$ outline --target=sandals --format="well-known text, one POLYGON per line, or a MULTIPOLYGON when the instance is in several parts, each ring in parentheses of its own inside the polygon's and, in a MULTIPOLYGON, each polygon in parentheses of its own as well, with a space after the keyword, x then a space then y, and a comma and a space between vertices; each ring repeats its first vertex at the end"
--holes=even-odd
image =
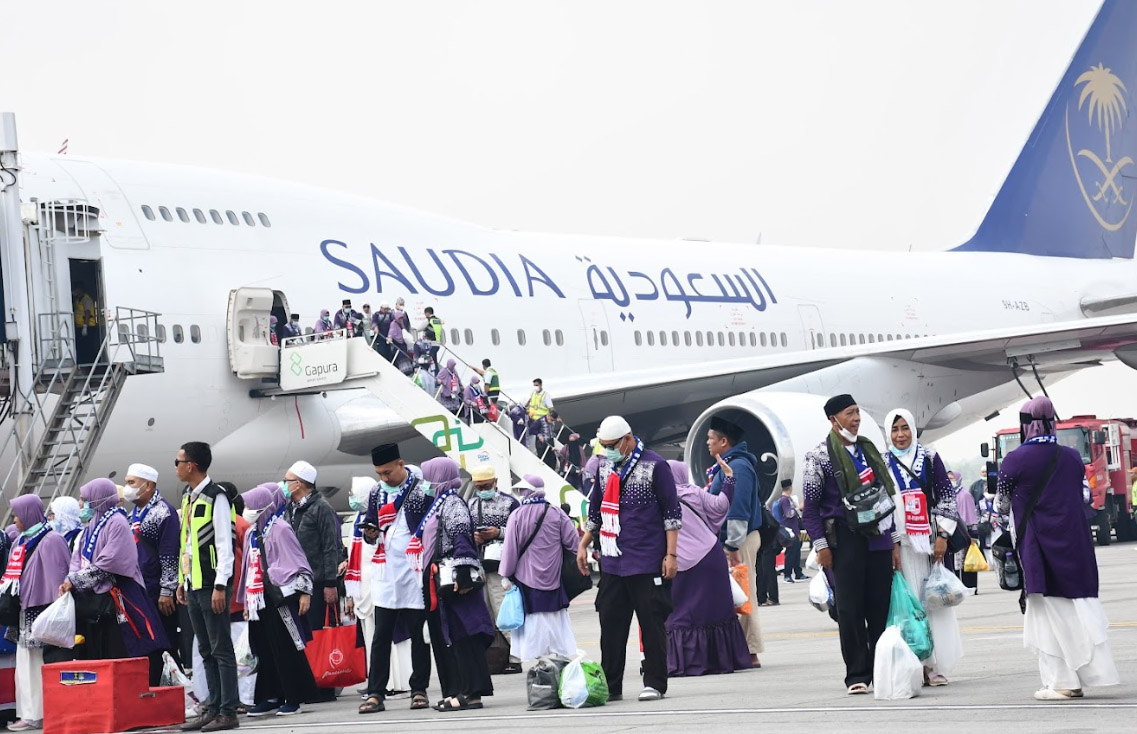
POLYGON ((364 703, 359 706, 358 713, 361 714, 368 714, 381 712, 385 711, 385 705, 382 699, 375 696, 371 696, 366 699, 364 703))
POLYGON ((412 694, 410 706, 410 710, 420 710, 430 708, 429 700, 425 692, 417 691, 412 694))
POLYGON ((477 709, 483 709, 483 704, 480 700, 472 702, 465 696, 459 695, 454 697, 444 699, 437 704, 436 709, 443 712, 477 709), (455 705, 451 700, 459 702, 455 705))
POLYGON ((865 694, 869 693, 867 684, 863 683, 854 683, 848 687, 847 694, 851 695, 865 694))

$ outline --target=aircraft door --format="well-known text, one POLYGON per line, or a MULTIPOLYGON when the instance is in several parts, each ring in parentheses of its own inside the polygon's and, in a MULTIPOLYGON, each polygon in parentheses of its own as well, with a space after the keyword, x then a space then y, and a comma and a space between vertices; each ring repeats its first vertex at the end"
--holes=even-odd
POLYGON ((68 259, 71 290, 71 300, 74 320, 75 356, 76 364, 94 364, 97 358, 105 336, 104 309, 100 260, 68 259))
POLYGON ((811 349, 825 348, 824 329, 820 312, 817 306, 810 304, 802 304, 798 308, 803 327, 804 336, 811 349))
POLYGON ((585 349, 590 373, 612 372, 613 367, 612 342, 612 336, 609 330, 607 318, 601 303, 590 299, 583 299, 578 301, 583 321, 583 333, 585 344, 585 349))
POLYGON ((277 306, 278 294, 269 288, 239 288, 231 291, 229 298, 227 324, 227 340, 231 369, 239 378, 250 379, 279 376, 279 347, 273 344, 270 329, 270 317, 277 306))

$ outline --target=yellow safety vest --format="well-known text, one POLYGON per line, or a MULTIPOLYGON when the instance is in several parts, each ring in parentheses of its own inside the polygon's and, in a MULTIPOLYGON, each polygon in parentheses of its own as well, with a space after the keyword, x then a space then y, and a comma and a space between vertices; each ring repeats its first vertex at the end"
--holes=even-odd
MULTIPOLYGON (((188 576, 191 590, 212 588, 216 577, 217 557, 213 524, 214 499, 222 490, 215 483, 205 487, 194 502, 190 505, 190 492, 184 497, 182 505, 182 527, 179 560, 179 584, 183 586, 188 576), (197 552, 191 552, 190 542, 197 552), (208 563, 203 565, 203 559, 208 559, 208 563)), ((234 529, 232 536, 235 544, 236 534, 235 530, 236 520, 235 510, 230 503, 231 522, 234 529)))
POLYGON ((84 294, 76 299, 74 305, 74 318, 76 327, 94 327, 98 325, 98 310, 93 299, 88 294, 84 294))
POLYGON ((528 407, 528 412, 531 419, 535 419, 542 418, 548 415, 549 410, 545 402, 546 394, 542 392, 538 393, 535 392, 531 394, 528 407))

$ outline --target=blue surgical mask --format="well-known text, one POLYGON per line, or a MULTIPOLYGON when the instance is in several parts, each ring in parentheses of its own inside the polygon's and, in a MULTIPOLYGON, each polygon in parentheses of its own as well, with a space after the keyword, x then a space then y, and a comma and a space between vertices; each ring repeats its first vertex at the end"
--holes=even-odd
POLYGON ((603 450, 606 458, 613 463, 619 463, 624 458, 621 452, 613 448, 604 448, 603 450))
POLYGON ((482 500, 490 500, 494 498, 497 493, 495 489, 491 489, 489 490, 482 490, 477 492, 477 497, 482 500))
POLYGON ((33 536, 40 531, 43 526, 43 522, 37 524, 30 528, 25 529, 21 534, 25 537, 29 537, 33 536))
POLYGON ((893 455, 899 459, 902 459, 914 450, 914 444, 910 444, 907 449, 900 449, 894 446, 890 446, 890 451, 893 455))
POLYGON ((95 513, 92 507, 87 506, 80 509, 79 518, 81 522, 86 523, 93 519, 95 513))
POLYGON ((352 511, 359 512, 363 511, 366 506, 366 502, 363 500, 352 495, 349 499, 349 507, 352 511))

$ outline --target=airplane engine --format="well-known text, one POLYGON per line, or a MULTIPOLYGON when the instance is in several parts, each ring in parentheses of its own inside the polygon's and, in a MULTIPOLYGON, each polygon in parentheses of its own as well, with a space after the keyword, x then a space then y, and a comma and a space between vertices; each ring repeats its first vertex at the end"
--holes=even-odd
MULTIPOLYGON (((761 497, 765 501, 784 478, 792 478, 796 495, 801 493, 801 470, 806 452, 817 446, 827 435, 831 425, 824 414, 824 404, 828 398, 804 393, 754 391, 723 400, 706 409, 692 425, 686 442, 685 459, 692 472, 692 480, 697 484, 705 484, 706 470, 715 462, 706 449, 706 435, 713 418, 722 418, 741 427, 750 452, 759 458, 758 473, 761 497)), ((880 428, 867 412, 862 410, 860 432, 883 450, 884 442, 880 428)))

